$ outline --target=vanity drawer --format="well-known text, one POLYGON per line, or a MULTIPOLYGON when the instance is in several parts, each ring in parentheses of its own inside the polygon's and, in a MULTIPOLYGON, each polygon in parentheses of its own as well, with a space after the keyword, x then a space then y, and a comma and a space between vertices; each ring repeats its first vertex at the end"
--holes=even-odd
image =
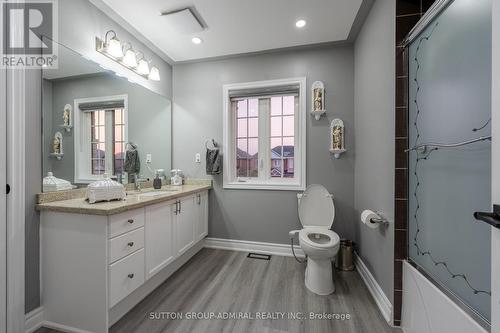
POLYGON ((112 238, 118 235, 122 234, 140 227, 144 226, 144 209, 140 207, 140 209, 128 211, 120 214, 112 215, 109 218, 109 238, 112 238))
POLYGON ((133 291, 144 283, 144 249, 141 249, 109 266, 109 307, 111 308, 121 300, 127 296, 133 291))
POLYGON ((111 239, 108 241, 109 245, 109 263, 112 263, 144 247, 144 227, 142 227, 111 239))

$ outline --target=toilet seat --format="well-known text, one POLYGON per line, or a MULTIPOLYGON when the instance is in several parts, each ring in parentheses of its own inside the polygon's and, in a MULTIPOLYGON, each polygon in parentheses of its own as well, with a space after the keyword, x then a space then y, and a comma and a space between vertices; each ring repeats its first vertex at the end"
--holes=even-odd
POLYGON ((310 227, 303 229, 299 232, 299 236, 300 242, 304 243, 311 247, 318 249, 325 249, 335 247, 339 245, 340 241, 340 237, 336 233, 331 230, 323 228, 317 227, 310 227), (329 238, 329 240, 325 242, 319 242, 313 241, 315 240, 308 237, 312 234, 318 234, 323 235, 329 238))

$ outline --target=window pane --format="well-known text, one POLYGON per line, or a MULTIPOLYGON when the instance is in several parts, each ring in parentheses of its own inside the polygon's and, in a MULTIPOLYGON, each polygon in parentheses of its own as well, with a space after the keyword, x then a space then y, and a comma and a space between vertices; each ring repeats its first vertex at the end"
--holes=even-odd
POLYGON ((238 101, 237 108, 237 116, 238 118, 247 117, 247 100, 240 100, 242 101, 238 101))
POLYGON ((255 139, 248 139, 248 154, 250 155, 249 158, 257 158, 258 156, 258 139, 254 138, 255 139))
POLYGON ((282 174, 281 166, 282 162, 281 158, 276 160, 272 160, 271 165, 271 177, 276 178, 281 178, 282 174))
POLYGON ((295 111, 295 97, 293 96, 284 96, 283 99, 283 115, 294 115, 295 111))
POLYGON ((282 98, 280 97, 272 97, 271 100, 271 115, 281 115, 282 113, 282 98))
POLYGON ((279 138, 271 138, 271 148, 272 158, 281 158, 282 154, 282 139, 281 137, 279 138))
POLYGON ((95 175, 100 175, 105 173, 105 160, 103 159, 95 159, 97 160, 92 160, 92 174, 95 175))
POLYGON ((254 117, 258 116, 258 108, 259 100, 257 99, 249 99, 248 102, 248 117, 254 117))
POLYGON ((283 146, 292 146, 292 148, 295 144, 294 139, 294 137, 284 137, 283 140, 283 146))
POLYGON ((294 159, 292 158, 285 158, 283 161, 283 167, 284 173, 283 171, 283 176, 287 178, 293 178, 294 176, 294 159))
POLYGON ((249 157, 248 154, 247 149, 248 151, 247 144, 247 140, 246 138, 244 139, 238 139, 237 142, 237 157, 246 159, 249 157))
POLYGON ((286 116, 284 117, 283 118, 283 136, 294 136, 294 116, 286 116))
POLYGON ((271 117, 271 136, 273 137, 282 136, 282 117, 271 117))
POLYGON ((119 110, 115 110, 114 115, 115 119, 114 120, 115 124, 123 124, 123 120, 122 118, 123 114, 123 110, 121 109, 117 109, 119 110))
POLYGON ((238 138, 242 138, 247 137, 247 118, 242 118, 244 119, 238 119, 237 122, 237 136, 238 138))
POLYGON ((117 142, 117 141, 119 142, 124 140, 123 135, 123 125, 115 125, 115 130, 114 132, 115 136, 114 141, 117 142))
POLYGON ((258 160, 257 158, 253 158, 248 160, 248 176, 246 177, 258 177, 258 160))
POLYGON ((257 118, 249 118, 248 121, 248 136, 251 137, 258 137, 258 125, 259 119, 257 118))

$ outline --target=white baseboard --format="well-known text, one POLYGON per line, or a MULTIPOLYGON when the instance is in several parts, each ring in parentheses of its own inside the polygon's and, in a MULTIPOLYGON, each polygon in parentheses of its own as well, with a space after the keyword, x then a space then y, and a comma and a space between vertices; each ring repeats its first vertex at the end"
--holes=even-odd
POLYGON ((43 327, 63 332, 72 333, 91 333, 93 332, 83 330, 68 326, 48 321, 43 321, 43 327))
POLYGON ((25 332, 28 333, 32 333, 42 327, 44 319, 43 318, 43 307, 40 306, 25 315, 25 332))
POLYGON ((367 287, 375 301, 385 320, 390 324, 392 324, 392 305, 390 301, 385 294, 380 286, 377 282, 374 277, 359 256, 355 252, 355 263, 356 269, 365 283, 367 287))
MULTIPOLYGON (((204 247, 209 248, 231 250, 236 251, 251 252, 274 255, 285 256, 293 256, 290 244, 284 244, 260 242, 236 240, 229 239, 211 238, 206 238, 204 247)), ((297 257, 305 257, 304 253, 299 245, 294 245, 294 250, 297 257)))

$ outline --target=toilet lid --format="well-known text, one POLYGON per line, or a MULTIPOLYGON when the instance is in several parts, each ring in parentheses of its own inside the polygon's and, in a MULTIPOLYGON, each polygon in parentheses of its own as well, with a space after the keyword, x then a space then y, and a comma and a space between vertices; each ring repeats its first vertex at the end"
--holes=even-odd
POLYGON ((301 198, 298 210, 300 222, 305 227, 324 227, 329 229, 332 225, 334 220, 335 214, 333 199, 325 187, 321 185, 310 185, 306 189, 301 198))

